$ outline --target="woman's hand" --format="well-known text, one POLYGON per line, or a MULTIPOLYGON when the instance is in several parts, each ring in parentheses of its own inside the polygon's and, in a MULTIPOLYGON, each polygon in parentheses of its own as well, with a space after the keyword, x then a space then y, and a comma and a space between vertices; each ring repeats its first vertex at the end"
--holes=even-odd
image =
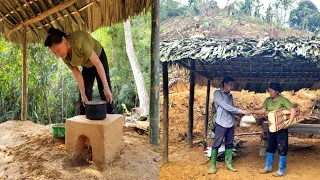
POLYGON ((88 99, 86 95, 81 95, 81 101, 84 107, 86 105, 84 104, 88 102, 88 99))
POLYGON ((108 101, 111 105, 113 101, 112 94, 109 88, 104 88, 103 91, 107 101, 108 101))
POLYGON ((243 109, 242 114, 247 115, 249 114, 249 111, 248 110, 244 110, 243 109))

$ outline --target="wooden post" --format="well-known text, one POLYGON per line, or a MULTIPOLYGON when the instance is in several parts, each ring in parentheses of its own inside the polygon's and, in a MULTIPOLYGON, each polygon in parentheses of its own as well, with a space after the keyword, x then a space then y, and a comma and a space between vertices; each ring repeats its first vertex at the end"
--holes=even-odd
MULTIPOLYGON (((189 116, 188 127, 188 143, 189 147, 192 147, 193 145, 193 125, 194 115, 193 111, 194 103, 194 95, 195 77, 195 73, 192 71, 190 71, 190 87, 189 104, 189 113, 188 118, 189 116)), ((191 58, 191 69, 195 70, 195 60, 192 60, 191 58)))
POLYGON ((210 92, 210 82, 212 81, 208 80, 207 83, 207 87, 206 102, 205 117, 205 132, 204 137, 206 138, 208 133, 208 129, 209 113, 209 108, 210 92))
POLYGON ((22 79, 22 96, 21 113, 21 120, 27 120, 27 77, 26 56, 26 26, 24 26, 23 29, 23 61, 22 66, 23 64, 22 79))
POLYGON ((151 80, 150 86, 151 84, 150 93, 150 110, 149 114, 150 120, 150 135, 149 142, 154 145, 158 146, 159 123, 159 63, 160 65, 159 58, 159 25, 160 21, 159 14, 159 0, 153 0, 152 3, 152 24, 151 45, 151 73, 150 82, 151 80))
POLYGON ((162 72, 163 70, 163 156, 162 160, 163 164, 167 163, 168 161, 168 140, 169 132, 168 134, 169 122, 169 98, 168 79, 168 66, 167 62, 163 62, 165 63, 162 63, 163 67, 162 72))

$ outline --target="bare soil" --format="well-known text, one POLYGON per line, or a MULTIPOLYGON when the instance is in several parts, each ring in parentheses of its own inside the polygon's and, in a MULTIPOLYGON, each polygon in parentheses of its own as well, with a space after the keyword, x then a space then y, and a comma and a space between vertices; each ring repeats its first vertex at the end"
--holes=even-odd
POLYGON ((53 138, 50 130, 50 126, 39 125, 29 121, 17 121, 13 120, 0 124, 0 179, 113 179, 159 179, 159 157, 157 148, 149 144, 147 140, 147 135, 141 135, 129 128, 124 128, 124 147, 119 156, 112 163, 104 165, 98 164, 88 160, 91 155, 90 149, 84 149, 84 154, 79 158, 74 157, 66 153, 65 148, 64 140, 53 138))

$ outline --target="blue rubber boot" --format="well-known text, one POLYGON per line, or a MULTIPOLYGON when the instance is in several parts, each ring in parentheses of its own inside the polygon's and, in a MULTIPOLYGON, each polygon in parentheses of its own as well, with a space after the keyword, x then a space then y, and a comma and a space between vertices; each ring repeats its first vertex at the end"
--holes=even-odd
POLYGON ((274 159, 274 153, 266 152, 266 163, 265 168, 260 171, 259 173, 262 174, 270 173, 272 170, 273 163, 274 159))
POLYGON ((279 177, 284 175, 285 174, 286 166, 286 158, 288 157, 284 156, 279 156, 279 168, 277 172, 277 173, 274 174, 274 176, 279 177))

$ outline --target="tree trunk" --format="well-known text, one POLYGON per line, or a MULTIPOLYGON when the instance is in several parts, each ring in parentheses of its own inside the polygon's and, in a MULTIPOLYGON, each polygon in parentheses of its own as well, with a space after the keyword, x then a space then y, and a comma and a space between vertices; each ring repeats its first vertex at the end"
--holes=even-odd
POLYGON ((45 101, 46 103, 46 108, 49 121, 49 124, 52 124, 51 119, 49 107, 48 100, 45 87, 43 87, 45 101))
POLYGON ((130 62, 134 77, 137 89, 140 104, 139 107, 143 109, 143 111, 142 115, 147 115, 149 112, 149 96, 146 88, 145 83, 142 72, 141 72, 139 63, 134 50, 132 38, 131 27, 130 20, 127 20, 124 24, 126 47, 127 54, 130 62))

